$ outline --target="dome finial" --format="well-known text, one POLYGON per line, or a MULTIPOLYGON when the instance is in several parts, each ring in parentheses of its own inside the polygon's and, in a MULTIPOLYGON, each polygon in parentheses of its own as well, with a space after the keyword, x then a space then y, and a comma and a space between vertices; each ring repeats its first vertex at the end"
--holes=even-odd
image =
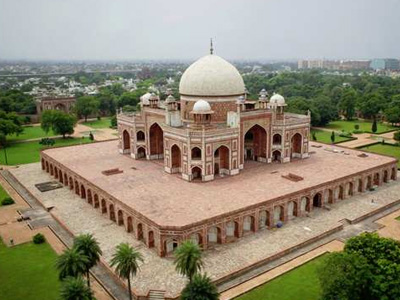
POLYGON ((213 45, 213 41, 211 37, 210 42, 210 54, 212 55, 214 51, 213 45))

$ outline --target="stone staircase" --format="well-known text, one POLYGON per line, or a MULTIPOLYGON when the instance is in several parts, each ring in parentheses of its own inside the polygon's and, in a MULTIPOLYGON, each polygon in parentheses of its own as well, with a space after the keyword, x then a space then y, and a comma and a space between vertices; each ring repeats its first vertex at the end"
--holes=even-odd
POLYGON ((148 299, 151 300, 162 300, 166 299, 164 297, 165 291, 155 290, 150 290, 148 295, 148 299))

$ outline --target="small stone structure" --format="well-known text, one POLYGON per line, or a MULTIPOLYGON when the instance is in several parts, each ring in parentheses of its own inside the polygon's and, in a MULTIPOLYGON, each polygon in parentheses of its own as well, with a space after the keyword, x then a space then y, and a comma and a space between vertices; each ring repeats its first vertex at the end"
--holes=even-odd
POLYGON ((41 115, 44 111, 49 110, 60 110, 67 113, 71 113, 74 106, 76 102, 76 98, 74 97, 45 97, 36 101, 37 113, 39 115, 41 115))

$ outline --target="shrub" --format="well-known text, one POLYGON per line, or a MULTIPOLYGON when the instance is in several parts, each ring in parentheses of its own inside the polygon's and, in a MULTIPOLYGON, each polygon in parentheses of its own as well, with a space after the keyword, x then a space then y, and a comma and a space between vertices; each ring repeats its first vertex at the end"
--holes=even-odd
POLYGON ((7 197, 5 198, 1 201, 1 205, 5 206, 6 205, 10 205, 15 203, 15 202, 11 197, 7 197))
POLYGON ((43 234, 39 233, 37 233, 33 238, 33 243, 36 244, 41 244, 45 242, 46 240, 43 234))
POLYGON ((394 140, 399 141, 400 141, 400 131, 396 131, 393 136, 394 140))
POLYGON ((360 127, 359 124, 355 124, 354 127, 356 131, 358 131, 360 127))
POLYGON ((361 130, 353 130, 354 135, 355 134, 360 134, 364 132, 361 130))
POLYGON ((312 136, 313 141, 317 141, 316 133, 314 132, 313 131, 312 136))
POLYGON ((117 118, 114 114, 114 116, 112 116, 111 121, 111 128, 117 128, 117 118))

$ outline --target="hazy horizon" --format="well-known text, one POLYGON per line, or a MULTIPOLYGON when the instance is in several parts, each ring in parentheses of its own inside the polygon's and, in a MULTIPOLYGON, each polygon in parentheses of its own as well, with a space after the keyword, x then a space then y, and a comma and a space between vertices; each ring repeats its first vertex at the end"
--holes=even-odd
POLYGON ((210 37, 214 39, 215 53, 230 60, 260 60, 333 59, 347 59, 400 58, 400 0, 355 0, 351 1, 339 0, 306 0, 302 1, 288 0, 222 0, 218 1, 206 0, 196 2, 179 0, 162 1, 158 0, 139 1, 125 0, 17 0, 0 0, 0 60, 55 61, 120 61, 153 60, 185 61, 195 59, 208 53, 210 37))

